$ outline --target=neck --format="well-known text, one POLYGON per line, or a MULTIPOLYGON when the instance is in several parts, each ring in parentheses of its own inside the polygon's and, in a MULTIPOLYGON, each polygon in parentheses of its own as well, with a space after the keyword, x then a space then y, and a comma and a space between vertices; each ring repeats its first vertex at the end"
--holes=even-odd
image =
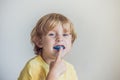
POLYGON ((46 55, 45 57, 43 53, 42 52, 41 56, 45 62, 49 65, 50 65, 50 63, 55 61, 55 59, 51 59, 46 57, 46 55))

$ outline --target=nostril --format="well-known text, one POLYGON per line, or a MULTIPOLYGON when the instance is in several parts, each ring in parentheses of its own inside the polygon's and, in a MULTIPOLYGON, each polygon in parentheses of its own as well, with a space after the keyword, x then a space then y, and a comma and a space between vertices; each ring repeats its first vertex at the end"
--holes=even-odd
POLYGON ((56 40, 58 41, 56 42, 60 42, 64 40, 60 38, 56 40))
POLYGON ((63 41, 63 38, 60 34, 58 37, 57 35, 56 41, 59 42, 63 41))

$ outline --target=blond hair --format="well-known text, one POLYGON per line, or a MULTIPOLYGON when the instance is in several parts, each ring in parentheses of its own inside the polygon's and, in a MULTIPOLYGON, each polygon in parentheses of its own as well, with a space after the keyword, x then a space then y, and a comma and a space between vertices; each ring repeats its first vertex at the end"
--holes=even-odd
POLYGON ((36 55, 40 55, 39 54, 42 50, 42 48, 38 47, 36 43, 40 41, 43 35, 44 36, 45 35, 51 30, 59 24, 61 24, 66 31, 69 29, 72 36, 72 43, 75 41, 76 37, 77 37, 75 32, 74 27, 70 20, 66 17, 61 14, 55 13, 52 13, 48 14, 42 17, 41 18, 37 23, 35 27, 33 29, 31 33, 31 41, 34 45, 34 50, 36 55))

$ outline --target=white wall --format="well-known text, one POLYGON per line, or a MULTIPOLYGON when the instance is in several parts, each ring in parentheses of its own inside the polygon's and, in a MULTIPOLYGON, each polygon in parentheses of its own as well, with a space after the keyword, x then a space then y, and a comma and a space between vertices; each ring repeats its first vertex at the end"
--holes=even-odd
POLYGON ((79 78, 79 80, 120 80, 120 0, 0 0, 0 80, 17 80, 17 76, 18 77, 21 70, 24 66, 27 61, 34 56, 32 44, 31 46, 30 41, 30 33, 32 29, 35 25, 37 21, 41 16, 50 12, 56 12, 61 13, 70 18, 74 24, 78 34, 78 38, 75 43, 73 47, 72 54, 70 54, 65 58, 69 61, 73 64, 74 64, 78 74, 79 78))

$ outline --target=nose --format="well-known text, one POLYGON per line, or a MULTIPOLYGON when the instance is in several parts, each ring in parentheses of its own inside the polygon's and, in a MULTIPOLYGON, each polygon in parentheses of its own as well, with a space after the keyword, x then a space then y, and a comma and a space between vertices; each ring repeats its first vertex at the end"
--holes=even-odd
POLYGON ((56 41, 59 42, 63 42, 63 36, 62 35, 58 35, 56 41))

